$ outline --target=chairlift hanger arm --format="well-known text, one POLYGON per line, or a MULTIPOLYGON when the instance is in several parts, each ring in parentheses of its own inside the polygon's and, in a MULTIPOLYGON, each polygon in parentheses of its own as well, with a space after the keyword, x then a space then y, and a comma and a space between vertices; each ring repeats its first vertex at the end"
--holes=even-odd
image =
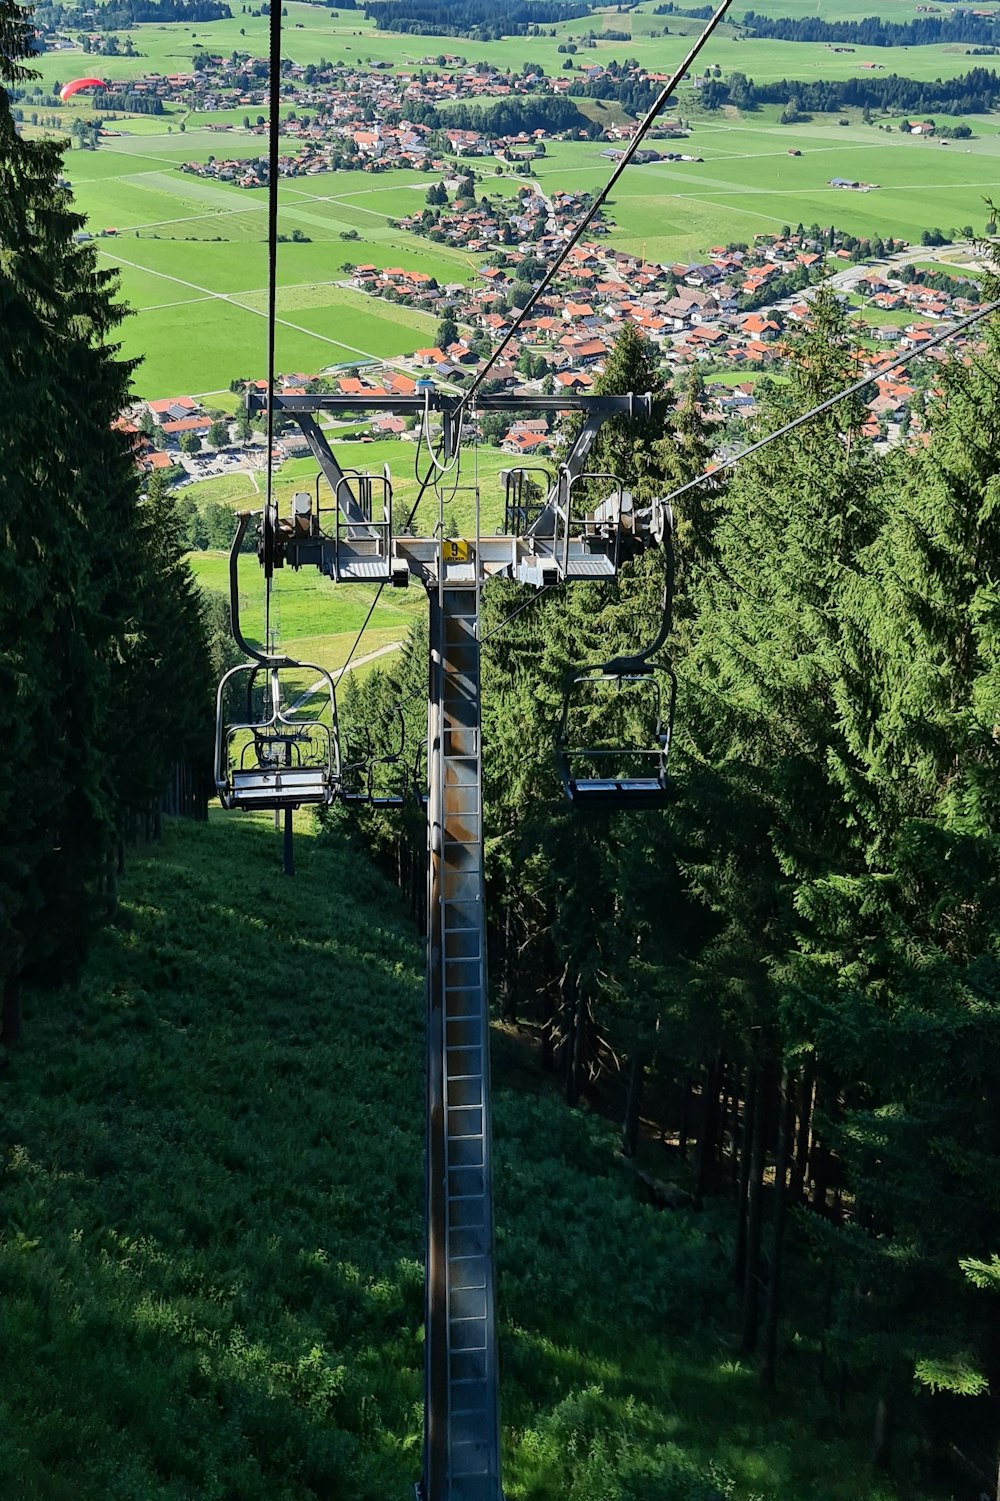
POLYGON ((323 432, 309 412, 294 413, 296 422, 305 438, 314 457, 329 485, 341 506, 349 523, 362 524, 364 519, 348 480, 323 432))
POLYGON ((621 655, 604 664, 604 671, 627 675, 648 666, 658 665, 652 660, 665 645, 673 629, 673 610, 675 575, 675 562, 672 541, 672 527, 668 524, 661 546, 664 566, 664 575, 659 626, 656 635, 647 646, 636 652, 621 655))
POLYGON ((242 631, 240 617, 238 571, 238 560, 249 522, 257 512, 238 512, 237 517, 237 530, 230 548, 229 563, 230 606, 231 629, 234 640, 249 659, 265 667, 297 665, 294 660, 283 656, 273 656, 261 652, 248 641, 242 631))

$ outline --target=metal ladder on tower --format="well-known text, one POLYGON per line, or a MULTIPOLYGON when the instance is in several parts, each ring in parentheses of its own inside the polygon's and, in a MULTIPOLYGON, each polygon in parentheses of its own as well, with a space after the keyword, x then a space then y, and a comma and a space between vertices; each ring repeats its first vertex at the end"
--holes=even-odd
POLYGON ((442 564, 440 584, 431 588, 431 673, 428 732, 429 814, 428 1091, 426 1381, 427 1414, 422 1501, 501 1501, 498 1382, 495 1334, 488 1035, 483 864, 478 566, 450 571, 442 564))

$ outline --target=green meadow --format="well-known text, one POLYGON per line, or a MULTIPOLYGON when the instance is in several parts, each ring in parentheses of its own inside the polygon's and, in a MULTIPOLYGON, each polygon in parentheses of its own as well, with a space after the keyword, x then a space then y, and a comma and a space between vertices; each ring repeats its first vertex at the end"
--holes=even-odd
MULTIPOLYGON (((277 631, 281 651, 299 660, 308 661, 332 671, 342 667, 374 596, 374 587, 335 585, 313 568, 296 572, 287 568, 276 573, 272 593, 272 625, 277 631)), ((384 590, 357 653, 363 655, 404 642, 414 618, 426 607, 421 590, 401 592, 384 590)), ((240 611, 242 628, 249 641, 261 643, 263 639, 264 587, 261 572, 253 555, 240 559, 240 611)), ((208 591, 229 596, 228 554, 206 550, 188 555, 197 582, 208 591)))
MULTIPOLYGON (((983 200, 994 195, 1000 176, 1000 143, 994 119, 972 120, 977 139, 942 144, 864 125, 858 115, 845 127, 828 117, 784 128, 761 112, 732 120, 714 116, 697 119, 685 149, 705 160, 692 163, 656 163, 629 169, 614 190, 608 211, 616 226, 613 243, 633 253, 661 260, 692 259, 713 245, 778 231, 784 224, 832 224, 861 236, 891 236, 919 242, 922 230, 940 226, 946 232, 970 223, 979 234, 989 218, 983 200), (880 184, 877 191, 862 194, 829 187, 833 176, 880 184)), ((595 145, 555 143, 536 167, 542 186, 594 191, 606 177, 606 164, 595 145)))
MULTIPOLYGON (((77 204, 94 233, 113 228, 116 236, 98 241, 101 262, 121 268, 123 299, 139 314, 123 330, 123 354, 144 359, 135 381, 137 394, 147 397, 212 392, 262 368, 267 273, 265 193, 199 179, 178 170, 179 162, 204 160, 209 154, 258 152, 259 139, 244 137, 242 143, 202 131, 140 140, 115 139, 97 152, 68 152, 65 166, 77 204)), ((461 251, 435 246, 391 227, 393 219, 422 204, 429 177, 402 171, 389 180, 358 173, 336 173, 282 185, 282 230, 300 229, 309 242, 280 246, 277 352, 280 368, 304 371, 404 355, 431 342, 437 320, 420 312, 378 303, 342 285, 351 265, 361 261, 422 271, 443 281, 467 282, 475 261, 461 251)))

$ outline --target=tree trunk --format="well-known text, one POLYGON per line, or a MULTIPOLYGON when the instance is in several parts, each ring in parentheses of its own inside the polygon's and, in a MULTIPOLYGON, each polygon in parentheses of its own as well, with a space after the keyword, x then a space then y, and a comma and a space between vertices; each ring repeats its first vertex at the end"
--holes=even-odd
POLYGON ((759 1089, 759 1070, 754 1068, 748 1074, 744 1121, 740 1147, 740 1169, 737 1196, 737 1222, 733 1269, 733 1280, 742 1291, 746 1278, 747 1222, 748 1197, 755 1121, 759 1089))
MULTIPOLYGON (((827 1196, 830 1173, 829 1151, 813 1130, 810 1135, 809 1150, 809 1175, 812 1185, 811 1205, 816 1212, 825 1217, 827 1212, 827 1196)), ((825 1101, 826 1091, 822 1081, 817 1079, 813 1094, 813 1114, 822 1107, 825 1101)))
POLYGON ((682 1086, 680 1119, 678 1129, 678 1154, 681 1162, 685 1162, 687 1158, 690 1124, 691 1090, 691 1082, 689 1077, 685 1076, 682 1086))
POLYGON ((542 1072, 551 1073, 555 1071, 555 1061, 551 1017, 542 1022, 541 1033, 541 1053, 540 1060, 542 1072))
POLYGON ((745 1269, 743 1323, 741 1347, 744 1354, 754 1354, 757 1348, 759 1325, 760 1265, 764 1185, 763 1181, 773 1079, 773 1064, 769 1058, 763 1064, 760 1073, 747 1202, 746 1263, 745 1269))
POLYGON ((766 1388, 773 1389, 776 1382, 776 1362, 784 1231, 787 1199, 786 1194, 786 1178, 788 1166, 788 1151, 793 1120, 793 1109, 787 1067, 782 1074, 778 1103, 779 1113, 776 1152, 775 1186, 773 1200, 773 1227, 769 1275, 764 1320, 764 1347, 762 1378, 766 1388))
POLYGON ((890 1469, 892 1461, 894 1414, 891 1399, 884 1387, 878 1397, 876 1404, 872 1459, 873 1467, 884 1471, 890 1469))
POLYGON ((511 1025, 516 1025, 518 1012, 516 985, 516 968, 513 957, 513 944, 511 910, 509 902, 505 907, 504 916, 502 949, 503 955, 503 1000, 502 1013, 504 1021, 511 1025))
POLYGON ((696 1151, 696 1167, 694 1200, 696 1209, 700 1209, 706 1195, 714 1185, 716 1162, 719 1115, 719 1092, 723 1063, 722 1052, 716 1054, 707 1068, 703 1088, 701 1128, 696 1151))
POLYGON ((803 1201, 809 1157, 813 1106, 815 1091, 815 1076, 812 1065, 808 1064, 798 1080, 797 1095, 797 1116, 794 1154, 791 1166, 789 1193, 792 1204, 798 1204, 803 1201))
POLYGON ((740 1105, 743 1082, 741 1069, 734 1066, 732 1101, 731 1139, 729 1168, 729 1191, 735 1198, 738 1193, 740 1174, 740 1105))
POLYGON ((8 978, 3 988, 2 1007, 0 1011, 0 1042, 7 1046, 13 1046, 20 1040, 22 1033, 22 1016, 20 984, 18 978, 13 976, 8 978))
POLYGON ((564 1005, 569 1017, 569 1031, 564 1045, 565 1069, 565 1101, 571 1107, 577 1105, 580 1097, 584 1028, 582 987, 578 977, 574 977, 570 982, 570 995, 568 1003, 565 999, 565 987, 563 987, 564 1005))
POLYGON ((631 1158, 636 1156, 638 1142, 644 1063, 640 1050, 636 1048, 633 1053, 630 1064, 622 1134, 622 1155, 631 1158))

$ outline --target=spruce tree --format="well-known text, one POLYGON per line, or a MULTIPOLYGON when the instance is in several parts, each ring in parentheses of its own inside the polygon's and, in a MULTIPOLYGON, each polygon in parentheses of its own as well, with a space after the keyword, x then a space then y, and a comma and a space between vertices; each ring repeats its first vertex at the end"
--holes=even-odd
MULTIPOLYGON (((74 240, 83 223, 58 180, 62 154, 56 143, 22 140, 16 131, 7 93, 0 89, 0 392, 5 413, 0 458, 5 479, 0 564, 0 714, 4 743, 15 749, 0 769, 0 814, 4 828, 0 866, 0 977, 8 997, 6 1036, 17 1032, 16 985, 22 974, 52 981, 72 971, 85 946, 121 809, 135 785, 122 770, 129 758, 163 769, 164 720, 154 724, 148 654, 135 651, 136 622, 149 619, 156 584, 167 615, 179 605, 175 584, 159 568, 138 509, 138 478, 130 441, 114 424, 129 399, 133 362, 120 360, 112 336, 123 317, 115 273, 99 269, 94 249, 74 240)), ((32 33, 29 14, 11 0, 0 0, 0 84, 15 87, 29 78, 32 33)), ((190 667, 202 649, 202 634, 192 629, 181 652, 190 667)))

